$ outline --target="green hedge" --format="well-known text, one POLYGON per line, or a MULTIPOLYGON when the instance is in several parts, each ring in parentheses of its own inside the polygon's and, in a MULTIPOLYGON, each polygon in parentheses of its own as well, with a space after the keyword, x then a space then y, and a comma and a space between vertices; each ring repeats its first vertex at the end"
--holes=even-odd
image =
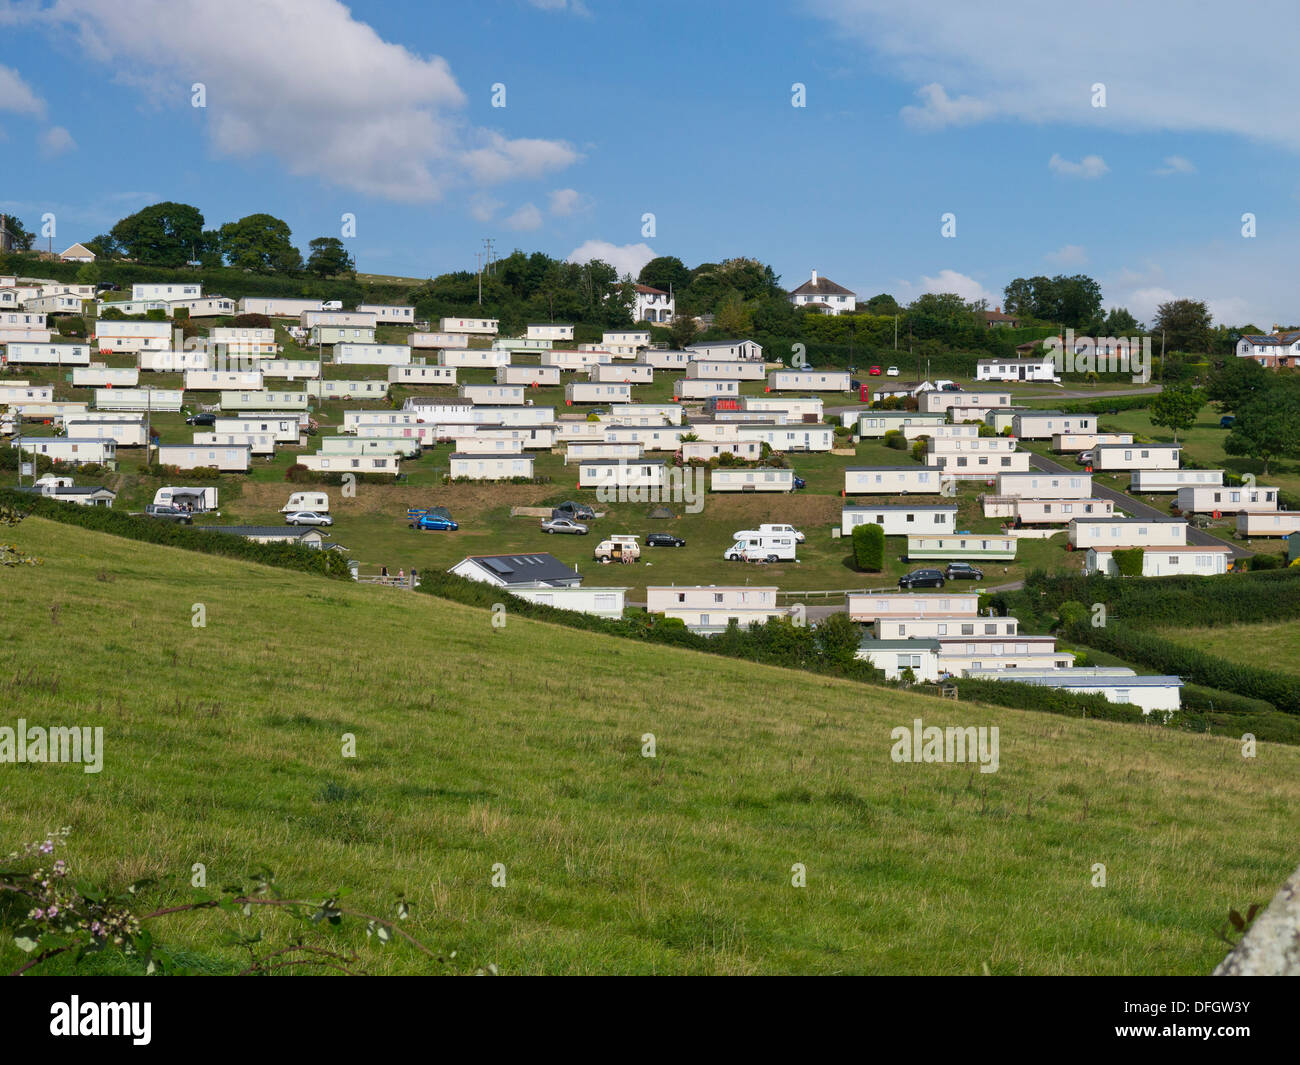
POLYGON ((1125 549, 1118 549, 1112 552, 1112 556, 1115 562, 1120 575, 1127 577, 1141 577, 1143 572, 1144 549, 1140 547, 1134 547, 1125 549))
MULTIPOLYGON (((964 677, 954 681, 962 700, 971 699, 1013 708, 1110 721, 1130 723, 1160 724, 1134 705, 1112 703, 1099 693, 1077 693, 1055 688, 1009 681, 999 681, 964 677)), ((933 686, 937 695, 939 686, 933 686)))
POLYGON ((882 526, 872 523, 855 526, 852 533, 852 539, 855 562, 859 570, 865 572, 880 572, 884 568, 885 534, 882 526))

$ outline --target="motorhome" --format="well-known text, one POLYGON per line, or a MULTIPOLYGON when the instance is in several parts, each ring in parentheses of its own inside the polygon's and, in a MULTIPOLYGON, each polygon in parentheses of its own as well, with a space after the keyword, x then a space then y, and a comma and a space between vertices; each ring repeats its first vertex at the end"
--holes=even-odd
POLYGON ((793 533, 771 533, 756 529, 739 531, 736 535, 735 541, 723 554, 724 559, 732 561, 797 561, 797 548, 798 542, 793 533))
POLYGON ((324 492, 305 491, 292 493, 288 501, 281 509, 281 513, 288 513, 305 511, 321 514, 327 514, 331 511, 328 494, 324 492))

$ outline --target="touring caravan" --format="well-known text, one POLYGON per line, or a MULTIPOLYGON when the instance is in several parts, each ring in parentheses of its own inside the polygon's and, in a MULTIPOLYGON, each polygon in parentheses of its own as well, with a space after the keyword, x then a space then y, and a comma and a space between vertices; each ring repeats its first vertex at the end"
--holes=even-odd
POLYGON ((156 491, 153 501, 154 506, 187 506, 197 513, 216 512, 218 504, 218 487, 180 487, 164 486, 156 491))
POLYGON ((304 511, 328 515, 330 508, 327 492, 293 492, 286 505, 281 508, 281 513, 286 513, 304 511))

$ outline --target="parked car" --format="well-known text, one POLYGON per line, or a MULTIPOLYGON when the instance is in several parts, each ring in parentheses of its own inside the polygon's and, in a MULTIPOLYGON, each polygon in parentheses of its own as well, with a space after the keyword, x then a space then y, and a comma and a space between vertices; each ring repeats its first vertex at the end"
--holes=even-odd
POLYGON ((174 521, 181 524, 192 524, 192 513, 178 506, 167 504, 155 504, 151 503, 146 505, 145 510, 146 515, 174 521))
POLYGON ((415 516, 415 520, 409 523, 408 528, 426 531, 458 531, 459 525, 446 513, 438 513, 432 510, 415 516))
POLYGON ((897 366, 889 366, 886 371, 886 376, 897 377, 901 374, 897 366))
POLYGON ((869 376, 881 376, 883 371, 881 367, 877 365, 870 367, 868 371, 869 376))
POLYGON ((900 589, 904 589, 930 587, 941 588, 945 585, 945 578, 943 573, 936 569, 919 569, 900 577, 898 583, 900 589))
POLYGON ((856 379, 852 379, 850 383, 850 391, 861 391, 862 385, 860 381, 856 379))
POLYGON ((566 518, 576 521, 587 521, 595 519, 595 512, 589 505, 571 501, 567 501, 552 509, 552 518, 566 518))
POLYGON ((960 391, 962 390, 961 386, 953 382, 945 382, 941 387, 943 391, 960 391))
POLYGON ((793 478, 793 486, 795 490, 798 490, 806 488, 806 481, 802 478, 796 475, 793 478))
POLYGON ((646 541, 646 547, 683 547, 687 545, 684 539, 668 533, 652 533, 647 536, 646 541))
POLYGON ((214 426, 216 421, 216 414, 208 412, 202 412, 191 415, 186 418, 186 424, 193 426, 214 426))
POLYGON ((332 526, 333 520, 329 514, 310 511, 297 511, 285 515, 285 520, 287 524, 295 526, 303 525, 316 526, 332 526))
POLYGON ((570 518, 554 517, 542 520, 540 526, 543 531, 549 534, 561 533, 565 534, 586 535, 589 531, 588 527, 570 518))
POLYGON ((960 562, 952 562, 946 567, 944 576, 948 580, 983 580, 984 575, 982 570, 968 563, 960 562))
POLYGON ((1219 423, 1220 428, 1227 429, 1233 428, 1235 421, 1235 415, 1226 415, 1221 418, 1219 423))
POLYGON ((1077 462, 1082 465, 1091 465, 1095 459, 1092 451, 1083 451, 1078 454, 1077 458, 1077 462))
POLYGON ((637 542, 638 537, 631 535, 613 535, 597 544, 592 556, 599 561, 634 561, 640 558, 640 546, 637 542))

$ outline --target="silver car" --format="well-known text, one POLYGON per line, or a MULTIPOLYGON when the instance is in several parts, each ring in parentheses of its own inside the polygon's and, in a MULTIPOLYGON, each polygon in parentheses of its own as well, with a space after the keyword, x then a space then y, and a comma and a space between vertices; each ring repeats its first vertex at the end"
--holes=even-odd
POLYGON ((326 526, 332 526, 333 520, 330 515, 307 511, 288 513, 284 518, 287 524, 296 526, 301 525, 326 526))
POLYGON ((567 518, 550 518, 541 520, 540 526, 543 531, 549 534, 561 533, 569 534, 585 535, 590 531, 586 525, 567 518))

